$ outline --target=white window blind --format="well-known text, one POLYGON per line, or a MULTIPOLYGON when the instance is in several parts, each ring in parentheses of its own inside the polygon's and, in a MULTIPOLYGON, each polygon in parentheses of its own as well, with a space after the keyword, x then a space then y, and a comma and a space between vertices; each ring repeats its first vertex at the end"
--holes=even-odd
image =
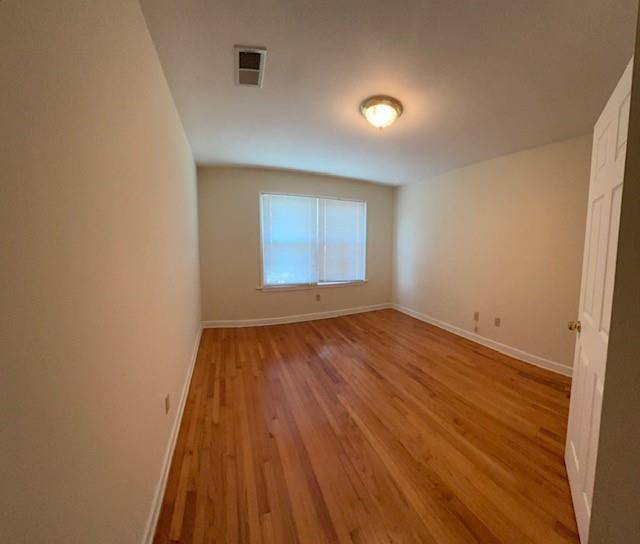
POLYGON ((355 280, 363 280, 365 268, 365 207, 363 202, 328 199, 319 199, 319 245, 321 253, 321 269, 319 278, 321 282, 335 282, 355 280))
POLYGON ((317 258, 316 254, 317 238, 317 199, 293 196, 265 194, 262 197, 262 237, 263 259, 263 280, 265 285, 292 284, 310 284, 317 282, 317 258))
POLYGON ((291 195, 261 194, 261 205, 262 275, 263 286, 292 285, 307 285, 338 282, 364 281, 366 272, 366 202, 291 195))

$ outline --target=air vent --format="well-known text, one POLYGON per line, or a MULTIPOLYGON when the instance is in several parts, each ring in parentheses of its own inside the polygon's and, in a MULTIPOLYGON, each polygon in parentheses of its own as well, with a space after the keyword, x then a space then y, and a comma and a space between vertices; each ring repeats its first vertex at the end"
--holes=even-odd
POLYGON ((234 46, 235 81, 236 85, 262 87, 263 83, 264 70, 266 57, 266 48, 262 47, 256 47, 234 46))

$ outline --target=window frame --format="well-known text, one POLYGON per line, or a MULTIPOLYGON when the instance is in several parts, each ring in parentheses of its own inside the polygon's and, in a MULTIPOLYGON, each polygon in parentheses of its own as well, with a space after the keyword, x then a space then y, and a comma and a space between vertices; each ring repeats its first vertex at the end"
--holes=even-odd
POLYGON ((363 199, 312 194, 297 193, 270 191, 260 191, 258 195, 259 217, 258 233, 259 243, 259 279, 257 289, 265 291, 286 291, 357 285, 368 283, 368 278, 367 274, 368 270, 367 262, 368 246, 368 206, 367 201, 363 199), (364 256, 363 260, 364 272, 362 280, 349 280, 333 282, 323 282, 292 284, 264 284, 264 258, 263 235, 263 195, 267 195, 301 197, 319 199, 338 200, 352 202, 356 202, 364 204, 364 256))

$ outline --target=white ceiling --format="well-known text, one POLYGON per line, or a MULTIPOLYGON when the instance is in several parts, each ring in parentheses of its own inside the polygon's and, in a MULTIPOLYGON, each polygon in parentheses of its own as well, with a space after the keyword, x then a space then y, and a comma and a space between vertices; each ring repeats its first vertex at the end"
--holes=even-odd
POLYGON ((143 10, 198 164, 231 164, 261 166, 309 171, 395 184, 413 182, 476 161, 589 132, 633 52, 637 0, 253 0, 142 0, 143 10), (233 44, 267 46, 268 52, 263 89, 234 86, 233 44), (368 125, 357 109, 362 99, 381 92, 401 99, 406 111, 396 124, 380 132, 368 125))

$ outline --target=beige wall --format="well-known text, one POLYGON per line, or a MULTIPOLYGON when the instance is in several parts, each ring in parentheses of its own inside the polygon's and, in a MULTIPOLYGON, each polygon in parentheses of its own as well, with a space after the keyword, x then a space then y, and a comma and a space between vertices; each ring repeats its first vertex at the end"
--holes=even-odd
POLYGON ((591 135, 586 136, 501 157, 447 173, 424 182, 404 186, 398 190, 395 213, 394 302, 470 332, 474 329, 473 312, 480 311, 479 335, 542 358, 566 365, 572 365, 575 337, 567 331, 566 322, 577 316, 589 176, 591 135), (494 317, 501 317, 501 327, 494 327, 494 317))
POLYGON ((239 168, 198 168, 198 191, 202 304, 203 320, 241 320, 295 315, 371 305, 391 302, 391 269, 393 218, 393 188, 365 182, 310 174, 261 169, 239 168), (256 290, 260 280, 259 195, 261 191, 288 192, 302 194, 359 198, 367 201, 368 228, 367 267, 368 284, 278 292, 256 290), (316 292, 321 294, 321 301, 315 301, 316 292))
POLYGON ((0 419, 0 541, 16 543, 132 543, 141 541, 199 326, 199 309, 195 170, 192 158, 137 1, 132 0, 84 1, 3 0, 0 4, 0 107, 0 419), (170 415, 164 415, 164 397, 168 392, 173 400, 170 415))

